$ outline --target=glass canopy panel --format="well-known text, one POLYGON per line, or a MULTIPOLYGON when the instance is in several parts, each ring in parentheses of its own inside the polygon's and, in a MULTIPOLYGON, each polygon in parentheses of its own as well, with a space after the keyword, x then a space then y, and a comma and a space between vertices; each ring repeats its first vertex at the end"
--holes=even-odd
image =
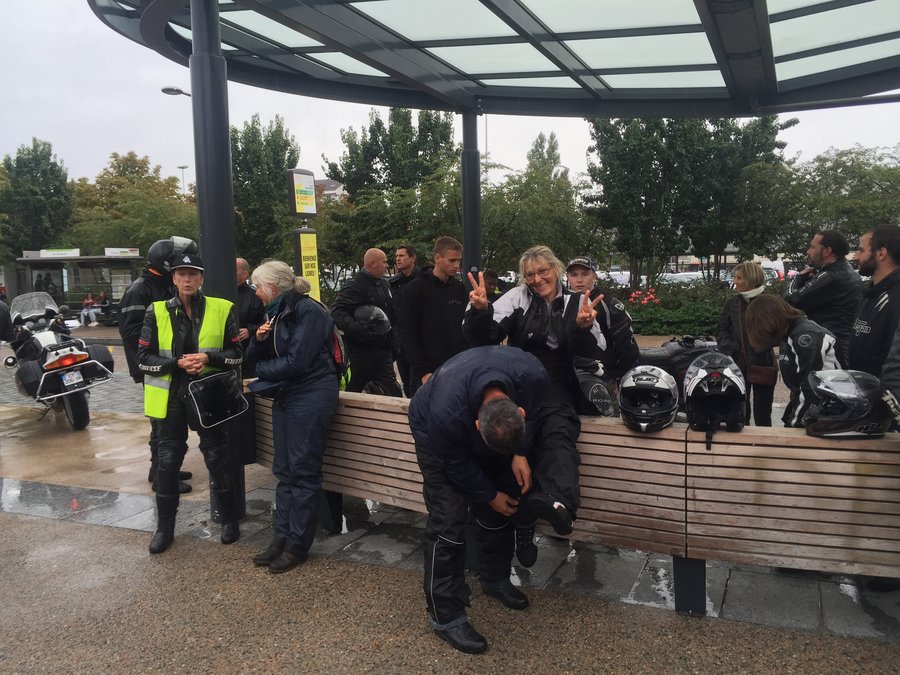
POLYGON ((564 43, 592 69, 692 65, 716 65, 714 54, 704 33, 689 33, 646 36, 576 40, 569 40, 564 43))
POLYGON ((436 47, 425 50, 444 60, 451 65, 466 73, 526 73, 538 71, 557 71, 558 67, 529 44, 503 44, 501 45, 474 45, 455 47, 436 47))
POLYGON ((693 0, 521 0, 523 4, 549 28, 555 33, 634 28, 701 24, 693 0))
MULTIPOLYGON (((177 34, 191 42, 192 40, 192 34, 190 30, 169 21, 169 27, 173 29, 177 34)), ((237 51, 237 48, 227 43, 223 42, 221 44, 223 51, 237 51)))
POLYGON ((689 71, 681 72, 618 74, 603 75, 602 79, 613 89, 667 89, 690 88, 725 88, 725 83, 719 71, 689 71))
POLYGON ((516 35, 515 31, 506 24, 477 0, 454 0, 450 3, 441 3, 425 0, 378 0, 374 1, 351 3, 355 10, 368 16, 411 41, 509 36, 516 35))
POLYGON ((782 81, 836 69, 900 55, 900 39, 896 39, 813 56, 779 63, 775 64, 777 80, 782 81))
POLYGON ((250 10, 224 12, 221 16, 222 20, 246 29, 271 41, 289 48, 301 48, 322 46, 322 43, 312 39, 274 20, 250 10))
POLYGON ((516 87, 557 88, 565 88, 580 89, 580 86, 570 78, 566 77, 548 77, 544 78, 515 78, 485 79, 481 81, 489 87, 500 86, 516 87))
POLYGON ((768 12, 770 16, 779 13, 823 4, 830 0, 768 0, 767 3, 768 12))
POLYGON ((774 55, 778 57, 783 55, 880 35, 890 32, 900 30, 900 2, 896 0, 873 0, 865 3, 773 23, 770 26, 774 55))
POLYGON ((380 77, 387 77, 387 74, 368 65, 354 58, 339 52, 325 52, 323 53, 316 53, 311 57, 316 60, 350 74, 380 77))

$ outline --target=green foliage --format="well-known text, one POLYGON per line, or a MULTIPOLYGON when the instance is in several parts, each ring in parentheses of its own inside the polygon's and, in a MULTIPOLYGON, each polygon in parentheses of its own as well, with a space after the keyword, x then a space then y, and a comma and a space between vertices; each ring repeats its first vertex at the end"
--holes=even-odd
MULTIPOLYGON (((643 305, 640 300, 641 296, 629 296, 627 291, 616 296, 623 300, 634 321, 635 333, 647 335, 714 335, 718 319, 725 302, 734 292, 725 284, 714 282, 702 282, 695 284, 661 284, 654 287, 654 293, 658 303, 651 302, 643 305)), ((617 291, 611 291, 614 296, 617 291)))
POLYGON ((125 156, 112 152, 109 164, 98 175, 93 184, 83 177, 71 184, 75 206, 71 225, 59 238, 64 245, 81 248, 84 255, 102 255, 104 247, 135 246, 144 254, 153 242, 176 234, 198 240, 199 228, 196 207, 180 194, 178 177, 161 177, 161 168, 150 164, 150 159, 129 151, 125 156))
POLYGON ((283 119, 277 115, 264 129, 257 114, 241 128, 231 127, 232 166, 235 216, 236 253, 255 265, 284 247, 292 229, 300 225, 291 213, 290 194, 287 185, 287 171, 297 166, 300 150, 294 138, 285 127, 283 119))
POLYGON ((9 255, 18 256, 25 250, 37 250, 57 243, 58 238, 69 223, 73 208, 72 190, 67 183, 67 170, 53 153, 51 143, 33 138, 31 146, 21 146, 14 157, 5 156, 3 160, 5 179, 0 189, 0 212, 6 217, 0 220, 0 236, 9 255))

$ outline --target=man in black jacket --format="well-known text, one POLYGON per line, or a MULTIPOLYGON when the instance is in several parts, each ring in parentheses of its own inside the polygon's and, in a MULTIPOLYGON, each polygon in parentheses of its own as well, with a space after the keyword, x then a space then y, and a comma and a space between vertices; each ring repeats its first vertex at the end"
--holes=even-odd
POLYGON ((429 515, 425 532, 424 591, 433 629, 438 636, 462 652, 479 653, 487 648, 486 640, 468 622, 469 589, 465 579, 465 541, 470 503, 475 515, 475 541, 478 549, 479 577, 486 594, 499 599, 508 608, 522 610, 528 606, 528 598, 511 584, 510 572, 514 546, 513 522, 524 518, 533 523, 533 517, 519 512, 519 498, 531 489, 531 419, 550 378, 537 358, 514 347, 486 346, 468 350, 447 360, 419 390, 409 405, 409 424, 415 441, 417 460, 423 476, 423 492, 429 515))
POLYGON ((13 326, 9 309, 5 302, 0 301, 0 341, 4 341, 8 342, 12 341, 14 335, 13 326))
MULTIPOLYGON (((417 266, 417 255, 415 249, 411 246, 404 244, 397 247, 395 254, 395 266, 397 273, 389 280, 394 306, 394 314, 398 327, 402 326, 402 299, 405 288, 417 275, 421 269, 417 266)), ((410 399, 415 390, 410 386, 410 366, 401 340, 396 358, 397 366, 403 385, 403 393, 410 399)))
MULTIPOLYGON (((146 265, 140 277, 129 286, 120 299, 118 313, 118 328, 123 344, 123 349, 131 376, 136 383, 143 383, 144 375, 140 370, 137 356, 138 344, 147 308, 157 301, 170 299, 175 294, 172 285, 170 267, 172 257, 176 254, 190 253, 194 255, 197 251, 196 244, 191 240, 183 237, 173 236, 168 239, 156 241, 148 250, 146 265)), ((151 454, 151 465, 148 475, 148 480, 156 490, 156 473, 158 461, 158 421, 150 419, 151 429, 149 443, 151 454)), ((183 494, 192 491, 192 486, 184 482, 192 477, 191 472, 180 471, 178 491, 183 494)))
POLYGON ((886 224, 877 227, 862 236, 855 259, 860 275, 872 277, 866 288, 853 325, 849 343, 849 368, 880 376, 888 354, 894 334, 900 321, 900 270, 897 265, 900 260, 900 227, 886 224))
POLYGON ((380 393, 392 396, 401 396, 401 389, 396 379, 393 364, 396 342, 395 321, 389 283, 383 278, 387 268, 387 257, 381 249, 373 248, 365 252, 363 267, 339 293, 330 310, 336 325, 343 333, 344 342, 348 352, 351 378, 345 390, 352 392, 361 392, 365 389, 373 393, 380 393), (384 312, 392 327, 385 333, 381 326, 364 318, 365 311, 357 312, 364 307, 375 307, 384 312))
POLYGON ((836 354, 842 368, 847 368, 851 330, 862 295, 862 285, 859 276, 845 259, 850 249, 843 235, 835 230, 825 230, 815 234, 807 252, 809 265, 792 279, 783 297, 790 304, 806 313, 809 318, 832 332, 837 339, 836 354))
POLYGON ((411 373, 411 387, 414 393, 447 359, 468 348, 468 344, 463 335, 462 324, 468 299, 468 292, 463 284, 456 276, 459 272, 462 259, 462 245, 452 237, 440 237, 435 241, 433 270, 423 269, 407 287, 404 293, 400 330, 402 347, 409 361, 411 373))
MULTIPOLYGON (((236 258, 237 300, 235 306, 237 322, 242 349, 246 351, 251 336, 255 333, 257 329, 267 321, 266 309, 261 300, 257 297, 255 288, 248 283, 251 272, 250 266, 244 258, 236 258)), ((242 377, 247 378, 255 376, 254 369, 246 363, 242 369, 242 377)))

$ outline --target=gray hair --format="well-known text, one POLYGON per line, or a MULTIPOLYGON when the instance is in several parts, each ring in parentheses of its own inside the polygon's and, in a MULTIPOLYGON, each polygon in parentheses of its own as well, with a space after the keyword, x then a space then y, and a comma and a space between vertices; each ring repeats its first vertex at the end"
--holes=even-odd
POLYGON ((308 293, 311 288, 309 281, 303 277, 295 276, 292 268, 285 263, 277 260, 269 260, 258 266, 253 272, 251 278, 254 285, 271 284, 279 290, 279 294, 292 289, 302 294, 308 293))
POLYGON ((478 416, 480 433, 485 443, 492 449, 504 455, 511 455, 521 450, 525 429, 525 422, 515 402, 505 396, 491 399, 480 407, 478 416))

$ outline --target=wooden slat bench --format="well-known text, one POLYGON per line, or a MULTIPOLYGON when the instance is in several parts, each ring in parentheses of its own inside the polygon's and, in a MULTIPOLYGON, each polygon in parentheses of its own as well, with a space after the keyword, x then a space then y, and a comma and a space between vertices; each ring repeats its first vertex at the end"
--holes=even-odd
MULTIPOLYGON (((828 441, 807 437, 802 429, 748 429, 736 434, 717 432, 708 450, 704 434, 689 431, 685 425, 676 425, 656 434, 630 432, 618 419, 583 417, 580 440, 582 502, 571 538, 673 556, 676 609, 685 613, 706 614, 706 559, 832 572, 900 577, 900 436, 886 440, 828 441)), ((406 415, 408 400, 343 392, 328 440, 324 461, 324 486, 332 512, 331 529, 340 527, 340 495, 350 495, 424 513, 420 475, 406 415)), ((273 456, 271 400, 259 398, 254 401, 257 461, 271 467, 273 456)))

